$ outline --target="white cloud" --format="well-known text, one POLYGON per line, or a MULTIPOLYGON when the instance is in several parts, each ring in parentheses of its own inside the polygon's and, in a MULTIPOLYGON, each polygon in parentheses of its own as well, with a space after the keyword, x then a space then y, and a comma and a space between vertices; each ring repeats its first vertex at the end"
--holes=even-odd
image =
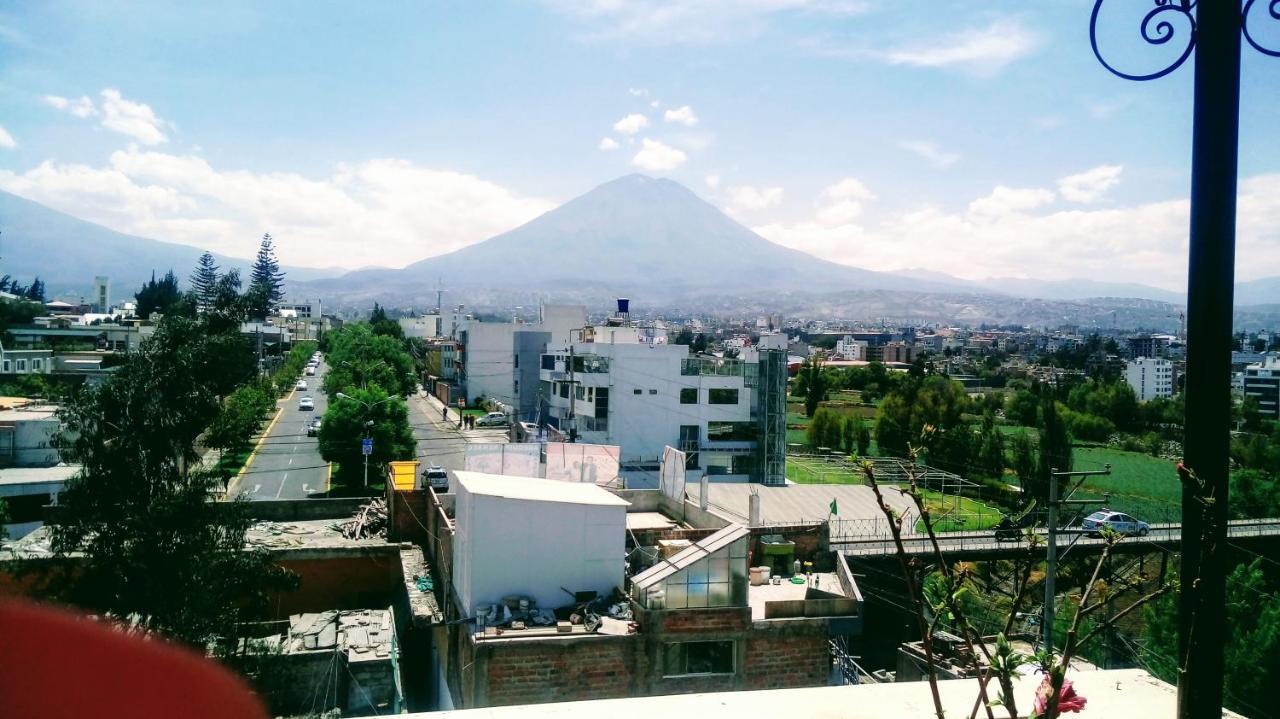
POLYGON ((687 155, 683 151, 669 146, 662 142, 648 138, 642 138, 642 149, 632 158, 632 164, 643 169, 653 171, 665 171, 677 168, 686 161, 687 155))
POLYGON ((877 199, 876 195, 860 180, 851 177, 845 178, 834 184, 827 187, 822 191, 821 198, 832 200, 852 200, 869 201, 877 199))
POLYGON ((0 148, 11 149, 15 149, 17 146, 17 142, 7 130, 2 126, 0 126, 0 148))
POLYGON ((587 41, 605 41, 649 45, 714 44, 749 41, 768 30, 770 17, 784 13, 818 15, 831 17, 848 16, 864 12, 871 6, 867 0, 544 0, 545 4, 579 22, 587 31, 587 41))
POLYGON ((1123 167, 1118 165, 1103 165, 1091 169, 1084 172, 1059 179, 1057 184, 1060 192, 1064 199, 1074 202, 1087 204, 1100 200, 1107 190, 1119 183, 1123 167))
POLYGON ((923 67, 957 67, 982 75, 994 75, 1010 63, 1035 51, 1041 43, 1040 37, 1015 19, 996 19, 985 28, 972 28, 917 44, 895 48, 882 53, 881 58, 889 63, 923 67))
POLYGON ((721 175, 714 173, 705 175, 705 184, 711 189, 716 189, 720 186, 721 180, 721 175))
POLYGON ((785 193, 783 187, 759 187, 746 185, 728 187, 725 192, 729 202, 728 210, 732 213, 739 213, 745 211, 756 211, 779 205, 785 193))
POLYGON ((97 110, 92 99, 86 96, 73 99, 54 95, 46 95, 41 99, 44 103, 58 110, 67 112, 72 115, 79 118, 87 118, 97 114, 97 110))
POLYGON ((598 149, 605 152, 617 150, 620 146, 618 142, 612 138, 608 137, 603 137, 598 144, 598 149))
MULTIPOLYGON (((839 262, 877 270, 899 270, 917 267, 973 279, 1008 276, 1054 278, 1085 277, 1102 281, 1132 281, 1137 271, 1145 283, 1177 290, 1184 287, 1187 269, 1187 231, 1189 201, 1181 198, 1123 207, 1051 209, 1044 201, 1050 190, 991 192, 989 196, 1002 195, 1023 209, 993 214, 985 212, 993 207, 982 204, 951 213, 932 206, 888 215, 876 221, 827 226, 814 219, 798 223, 768 223, 753 228, 768 239, 839 262)), ((1280 264, 1280 247, 1273 218, 1280 216, 1280 173, 1244 178, 1239 185, 1237 256, 1238 278, 1249 280, 1276 274, 1280 264)))
POLYGON ((637 113, 632 113, 622 118, 613 125, 613 129, 621 134, 630 135, 635 135, 641 130, 649 125, 649 120, 645 115, 637 113))
POLYGON ((635 97, 647 97, 649 93, 647 89, 643 88, 629 88, 629 94, 635 97))
POLYGON ((1019 189, 1001 185, 994 188, 988 196, 974 200, 968 206, 969 214, 974 217, 999 217, 1034 209, 1052 202, 1057 198, 1052 191, 1041 188, 1019 189))
POLYGON ((664 114, 664 120, 667 122, 673 122, 681 124, 687 127, 692 127, 698 123, 698 118, 692 108, 688 104, 679 108, 666 110, 664 114))
POLYGON ((144 145, 153 145, 167 142, 168 138, 163 129, 168 124, 157 116, 149 105, 124 99, 118 90, 108 88, 101 91, 102 101, 103 127, 133 138, 144 145))
POLYGON ((935 142, 923 140, 900 141, 899 146, 906 150, 915 154, 942 168, 951 166, 960 159, 960 155, 956 153, 943 151, 935 142))
POLYGON ((133 149, 115 152, 103 167, 47 161, 23 173, 0 170, 0 188, 119 231, 196 246, 239 257, 253 257, 257 237, 268 231, 276 236, 282 262, 301 266, 338 265, 353 267, 372 265, 401 265, 470 245, 524 223, 554 206, 546 200, 521 196, 501 186, 467 174, 416 166, 404 160, 382 159, 335 167, 328 176, 313 178, 286 172, 263 173, 215 168, 202 157, 133 149))

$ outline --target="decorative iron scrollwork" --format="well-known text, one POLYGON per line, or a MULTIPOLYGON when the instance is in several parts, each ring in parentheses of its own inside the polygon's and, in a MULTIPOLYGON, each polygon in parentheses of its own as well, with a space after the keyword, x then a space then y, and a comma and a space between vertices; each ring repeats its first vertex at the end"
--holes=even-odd
MULTIPOLYGON (((1099 13, 1106 0, 1096 0, 1090 19, 1090 39, 1093 52, 1100 63, 1110 72, 1124 79, 1139 81, 1158 79, 1171 73, 1183 64, 1195 48, 1196 40, 1196 19, 1193 11, 1197 0, 1154 0, 1155 7, 1145 14, 1139 28, 1141 38, 1150 45, 1165 45, 1174 40, 1182 40, 1175 23, 1185 21, 1187 25, 1185 47, 1181 53, 1171 64, 1157 71, 1143 74, 1127 73, 1114 66, 1106 60, 1099 48, 1097 34, 1099 13)), ((1280 0, 1270 0, 1273 13, 1280 7, 1280 0)))
MULTIPOLYGON (((1260 52, 1273 57, 1280 57, 1280 48, 1269 48, 1260 43, 1250 32, 1250 24, 1251 14, 1255 7, 1264 4, 1251 0, 1246 1, 1242 11, 1242 31, 1247 42, 1260 52)), ((1266 0, 1267 8, 1266 13, 1272 21, 1280 25, 1280 0, 1266 0)))

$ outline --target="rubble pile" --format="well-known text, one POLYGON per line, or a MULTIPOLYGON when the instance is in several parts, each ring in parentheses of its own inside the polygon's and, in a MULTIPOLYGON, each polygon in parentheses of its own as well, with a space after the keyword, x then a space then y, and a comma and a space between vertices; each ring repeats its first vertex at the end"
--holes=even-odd
POLYGON ((348 539, 385 538, 387 533, 388 514, 386 501, 382 498, 374 498, 368 503, 362 506, 353 518, 336 527, 348 539))

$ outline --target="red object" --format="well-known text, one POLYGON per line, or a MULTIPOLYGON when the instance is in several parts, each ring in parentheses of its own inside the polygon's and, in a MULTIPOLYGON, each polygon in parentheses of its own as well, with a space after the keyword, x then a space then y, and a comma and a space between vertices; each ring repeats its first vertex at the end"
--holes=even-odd
POLYGON ((189 650, 164 641, 133 636, 99 622, 61 610, 13 601, 0 602, 0 717, 19 719, 38 717, 45 719, 153 717, 200 719, 266 719, 262 705, 243 680, 225 668, 189 650))

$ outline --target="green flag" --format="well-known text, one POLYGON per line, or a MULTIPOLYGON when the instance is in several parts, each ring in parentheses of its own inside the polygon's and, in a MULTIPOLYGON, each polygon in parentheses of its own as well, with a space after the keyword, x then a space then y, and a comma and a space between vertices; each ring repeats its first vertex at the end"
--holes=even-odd
POLYGON ((833 498, 829 506, 830 514, 834 515, 838 515, 837 500, 833 498))

